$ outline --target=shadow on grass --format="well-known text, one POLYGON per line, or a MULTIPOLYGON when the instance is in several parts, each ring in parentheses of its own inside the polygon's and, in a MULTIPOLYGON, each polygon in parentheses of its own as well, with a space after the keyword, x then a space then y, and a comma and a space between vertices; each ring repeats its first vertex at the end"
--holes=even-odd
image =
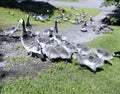
POLYGON ((46 2, 41 1, 37 2, 34 2, 30 0, 24 1, 20 3, 19 3, 15 0, 0 0, 0 5, 1 7, 10 8, 14 8, 22 10, 20 11, 31 12, 39 14, 44 14, 42 15, 47 14, 51 15, 49 16, 53 15, 55 9, 56 10, 58 9, 54 6, 46 2), (46 11, 49 10, 49 12, 46 11))

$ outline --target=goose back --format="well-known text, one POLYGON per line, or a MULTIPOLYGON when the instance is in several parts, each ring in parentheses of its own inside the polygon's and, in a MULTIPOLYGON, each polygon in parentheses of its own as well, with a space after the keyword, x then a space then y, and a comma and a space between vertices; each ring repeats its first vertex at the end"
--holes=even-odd
POLYGON ((103 60, 99 58, 95 55, 94 54, 90 55, 92 54, 86 55, 82 55, 78 54, 78 58, 77 56, 78 60, 78 62, 82 65, 84 65, 88 67, 93 71, 96 71, 96 69, 102 67, 104 64, 104 60, 103 60))

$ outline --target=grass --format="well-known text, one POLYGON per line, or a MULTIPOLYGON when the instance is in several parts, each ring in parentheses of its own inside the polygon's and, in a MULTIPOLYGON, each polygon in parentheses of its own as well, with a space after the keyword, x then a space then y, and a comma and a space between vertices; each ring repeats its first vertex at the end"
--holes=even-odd
POLYGON ((119 45, 120 47, 119 37, 120 39, 119 33, 120 35, 120 29, 119 31, 120 28, 118 27, 113 27, 115 28, 115 32, 114 30, 112 34, 105 34, 104 36, 100 37, 99 37, 93 41, 87 44, 91 47, 97 47, 95 48, 101 47, 105 49, 109 49, 110 52, 116 51, 120 50, 119 45))
POLYGON ((7 79, 7 81, 5 83, 4 87, 2 87, 1 94, 14 94, 12 93, 19 94, 67 94, 65 93, 74 94, 118 94, 119 91, 120 93, 120 83, 118 79, 120 79, 120 74, 118 70, 119 70, 118 63, 115 63, 114 66, 109 66, 107 65, 103 68, 105 68, 105 70, 96 74, 94 74, 87 70, 80 70, 78 66, 76 65, 77 61, 74 61, 74 63, 70 63, 60 62, 57 64, 51 67, 50 69, 40 72, 38 77, 33 79, 28 78, 22 79, 21 78, 17 79, 7 79), (115 68, 114 70, 112 69, 115 68))
MULTIPOLYGON (((8 26, 10 26, 14 24, 15 24, 19 23, 17 22, 20 18, 24 18, 26 21, 27 15, 29 13, 21 11, 18 9, 14 9, 4 8, 0 7, 0 30, 2 30, 8 26)), ((50 21, 44 22, 36 21, 31 18, 30 22, 32 23, 30 24, 41 26, 54 25, 54 20, 53 22, 54 17, 56 17, 61 16, 59 12, 56 10, 55 9, 54 15, 48 20, 50 21)), ((84 10, 87 12, 88 12, 89 15, 87 16, 93 15, 93 16, 99 13, 101 11, 97 10, 89 9, 85 8, 84 10)), ((62 8, 66 10, 67 11, 66 14, 68 17, 68 14, 75 14, 75 11, 71 9, 69 8, 71 7, 59 7, 57 8, 62 8)), ((70 24, 70 22, 62 22, 58 25, 66 25, 70 24)), ((83 11, 82 10, 82 8, 79 8, 79 12, 83 11)), ((72 18, 76 17, 73 15, 72 18)))

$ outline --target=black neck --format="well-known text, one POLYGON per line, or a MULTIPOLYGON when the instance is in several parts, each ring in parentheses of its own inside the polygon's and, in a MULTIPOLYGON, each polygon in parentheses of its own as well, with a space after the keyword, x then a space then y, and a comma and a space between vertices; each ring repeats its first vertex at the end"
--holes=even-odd
POLYGON ((26 26, 30 25, 29 22, 30 17, 28 15, 27 19, 26 26))
POLYGON ((22 27, 23 29, 23 33, 27 32, 26 31, 25 22, 23 19, 22 27))
POLYGON ((55 21, 55 27, 54 27, 57 34, 58 32, 57 21, 55 21))
POLYGON ((120 51, 116 51, 118 52, 114 52, 115 55, 120 54, 120 51))

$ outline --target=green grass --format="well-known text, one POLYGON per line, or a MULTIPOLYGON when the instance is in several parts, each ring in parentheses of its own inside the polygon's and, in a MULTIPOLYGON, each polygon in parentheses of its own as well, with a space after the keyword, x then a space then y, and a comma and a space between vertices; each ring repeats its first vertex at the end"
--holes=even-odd
POLYGON ((107 65, 103 68, 105 68, 105 70, 96 74, 94 74, 87 70, 83 70, 85 71, 79 69, 78 65, 75 64, 78 63, 74 61, 74 63, 68 63, 60 62, 57 64, 51 67, 50 69, 40 72, 38 77, 33 79, 28 78, 24 79, 21 78, 17 79, 7 79, 7 81, 5 81, 5 84, 3 88, 2 86, 1 94, 40 94, 68 94, 66 93, 73 94, 118 94, 119 91, 120 93, 120 81, 119 83, 120 75, 119 71, 120 65, 119 68, 117 63, 114 63, 114 66, 111 66, 107 65))
MULTIPOLYGON (((0 7, 0 30, 4 30, 3 29, 7 27, 5 26, 10 26, 11 25, 19 23, 17 22, 20 18, 24 18, 26 21, 27 15, 28 13, 20 11, 19 9, 12 9, 4 8, 0 7)), ((56 17, 61 16, 59 12, 56 10, 54 13, 54 14, 50 19, 49 21, 45 22, 36 21, 32 19, 32 16, 30 22, 32 23, 30 24, 41 26, 54 25, 54 23, 53 18, 56 17)), ((84 10, 87 12, 88 12, 89 15, 87 16, 93 15, 93 16, 99 13, 101 11, 93 9, 89 9, 85 8, 84 10)), ((75 14, 75 11, 71 9, 69 8, 71 7, 60 7, 58 8, 62 8, 66 10, 67 11, 66 14, 68 17, 68 14, 75 14)), ((65 21, 62 22, 58 25, 67 25, 71 23, 69 22, 63 22, 65 21)), ((82 10, 82 8, 79 8, 79 12, 83 11, 82 10)), ((73 15, 72 18, 76 17, 73 15)))
POLYGON ((119 27, 113 27, 115 28, 115 32, 114 30, 112 34, 105 34, 104 36, 100 37, 99 37, 93 41, 87 44, 91 47, 97 47, 95 48, 101 47, 105 49, 109 49, 110 52, 116 51, 120 50, 119 45, 120 47, 120 41, 119 43, 120 39, 120 35, 119 37, 120 32, 119 28, 120 29, 119 27))

